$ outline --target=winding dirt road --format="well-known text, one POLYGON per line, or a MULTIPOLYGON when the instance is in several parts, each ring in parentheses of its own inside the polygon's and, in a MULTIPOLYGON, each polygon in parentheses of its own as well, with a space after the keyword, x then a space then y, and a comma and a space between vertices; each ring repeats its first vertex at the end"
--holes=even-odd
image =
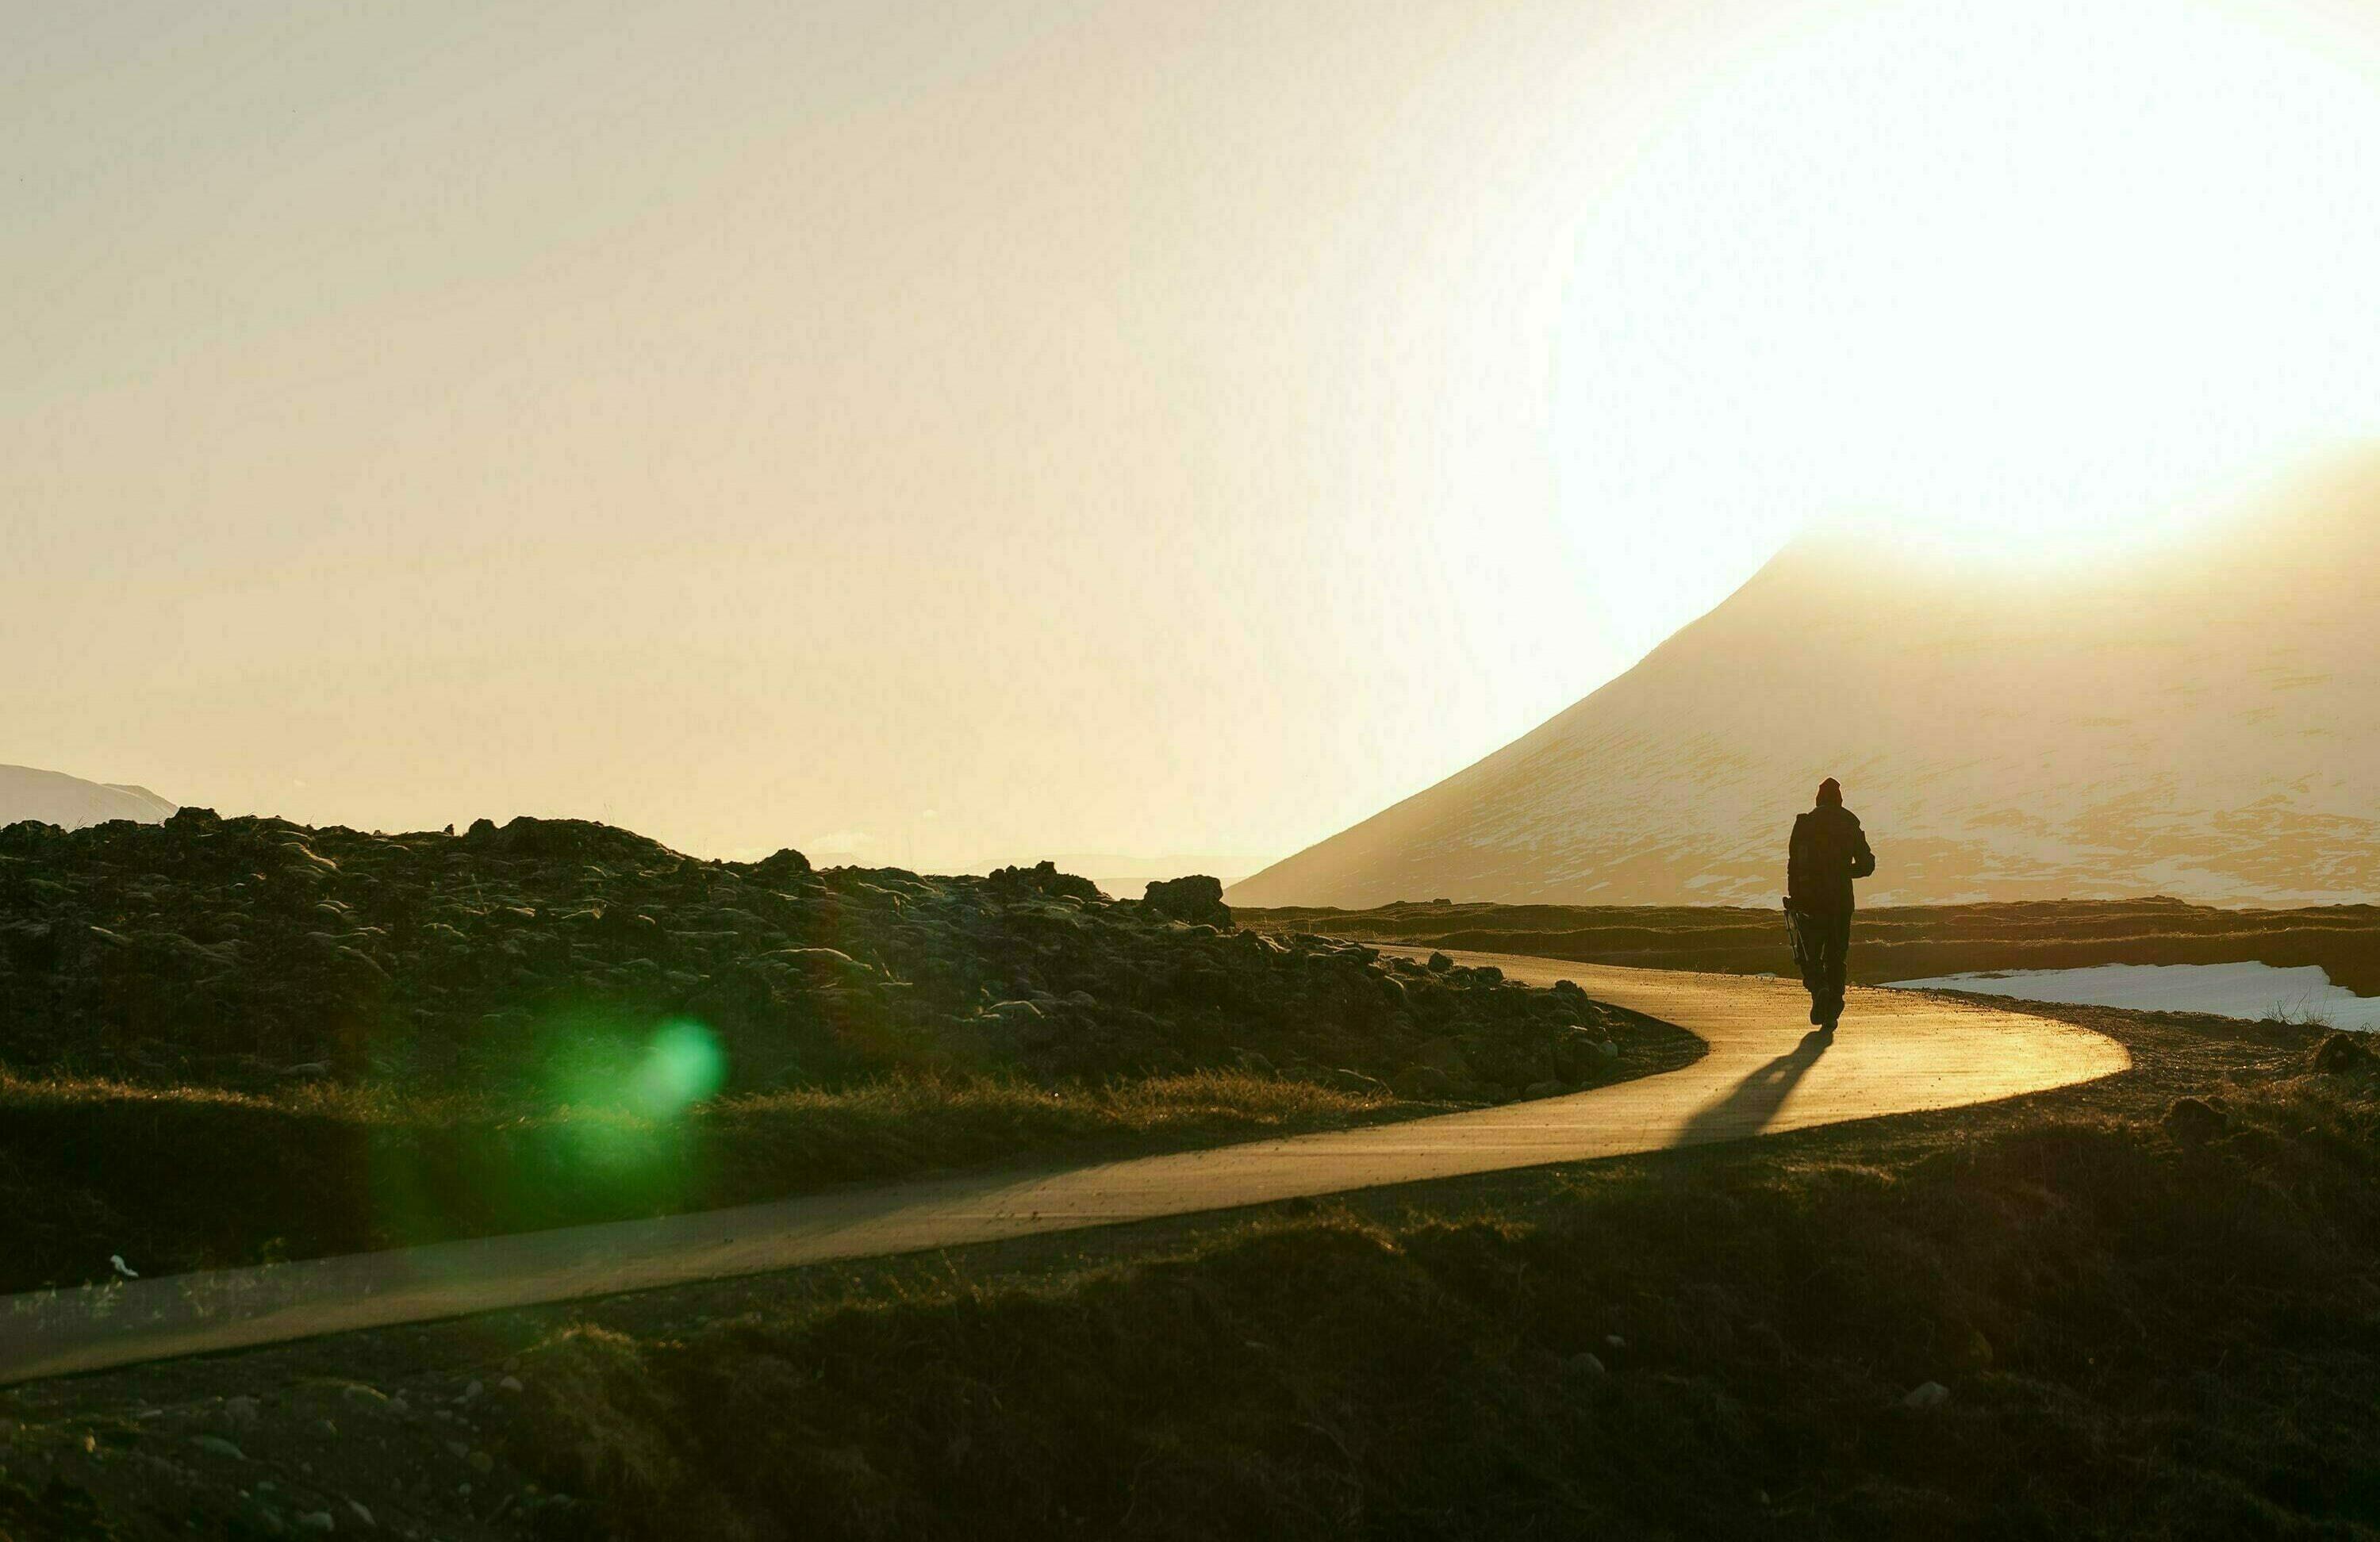
POLYGON ((1733 1139, 1844 1121, 1976 1103, 2097 1078, 2129 1067, 2128 1052, 2106 1037, 2037 1016, 1889 991, 1855 990, 1841 1031, 1828 1038, 1806 1029, 1806 997, 1791 981, 1618 968, 1492 954, 1456 955, 1536 985, 1572 978, 1595 998, 1682 1026, 1710 1044, 1706 1057, 1678 1072, 1571 1095, 1397 1123, 1147 1158, 1042 1174, 979 1174, 832 1193, 739 1208, 0 1298, 0 1383, 372 1327, 779 1269, 798 1265, 930 1249, 1365 1188, 1733 1139))

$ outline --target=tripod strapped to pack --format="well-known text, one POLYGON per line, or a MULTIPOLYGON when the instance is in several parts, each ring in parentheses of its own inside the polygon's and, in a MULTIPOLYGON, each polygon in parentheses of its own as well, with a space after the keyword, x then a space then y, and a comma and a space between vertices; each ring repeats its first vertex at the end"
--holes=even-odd
POLYGON ((1804 929, 1809 918, 1795 907, 1791 897, 1787 896, 1783 901, 1786 928, 1792 961, 1806 978, 1814 965, 1818 951, 1815 941, 1804 929))

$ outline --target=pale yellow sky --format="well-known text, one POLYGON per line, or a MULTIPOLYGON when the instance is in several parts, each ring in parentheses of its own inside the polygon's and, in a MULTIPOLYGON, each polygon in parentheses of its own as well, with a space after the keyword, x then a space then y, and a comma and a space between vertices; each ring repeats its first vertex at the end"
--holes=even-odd
POLYGON ((0 759, 151 785, 180 800, 390 830, 529 812, 600 816, 708 855, 829 844, 919 867, 1061 851, 1283 855, 1453 771, 1591 689, 1743 577, 1805 518, 1876 511, 1966 551, 2080 552, 2160 528, 2203 493, 2321 443, 2380 430, 2374 41, 2354 8, 2146 5, 1242 3, 448 6, 0 7, 0 759))

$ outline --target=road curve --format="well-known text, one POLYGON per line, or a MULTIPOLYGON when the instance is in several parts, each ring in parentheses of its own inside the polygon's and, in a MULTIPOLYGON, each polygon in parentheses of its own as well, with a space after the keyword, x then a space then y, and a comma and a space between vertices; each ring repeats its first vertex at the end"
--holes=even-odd
POLYGON ((737 1208, 0 1298, 0 1383, 347 1330, 759 1272, 818 1262, 904 1253, 1392 1184, 1720 1141, 1874 1116, 1971 1104, 2093 1079, 2129 1067, 2128 1052, 2105 1036, 2032 1015, 1899 992, 1855 990, 1840 1032, 1825 1038, 1806 1028, 1806 996, 1791 982, 1767 978, 1620 968, 1494 954, 1456 955, 1536 985, 1573 979, 1592 997, 1682 1026, 1709 1043, 1709 1054, 1681 1071, 1567 1096, 1383 1125, 1269 1140, 1036 1174, 976 1174, 831 1193, 737 1208))

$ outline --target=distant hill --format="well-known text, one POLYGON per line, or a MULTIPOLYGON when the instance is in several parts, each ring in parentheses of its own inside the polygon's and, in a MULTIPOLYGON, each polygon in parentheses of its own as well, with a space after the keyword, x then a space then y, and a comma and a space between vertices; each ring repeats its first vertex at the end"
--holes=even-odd
POLYGON ((72 829, 118 819, 154 823, 172 816, 177 806, 141 785, 94 783, 59 772, 21 766, 0 765, 0 827, 30 820, 72 829))
POLYGON ((2203 904, 2262 905, 2352 902, 2380 889, 2380 459, 2309 479, 2235 527, 2118 572, 1973 570, 1840 540, 1803 540, 1628 672, 1512 745, 1435 786, 1232 887, 1232 905, 1370 906, 1403 899, 1616 905, 1777 903, 1789 822, 1824 775, 1840 776, 1881 858, 1864 903, 2170 896, 2203 904))

